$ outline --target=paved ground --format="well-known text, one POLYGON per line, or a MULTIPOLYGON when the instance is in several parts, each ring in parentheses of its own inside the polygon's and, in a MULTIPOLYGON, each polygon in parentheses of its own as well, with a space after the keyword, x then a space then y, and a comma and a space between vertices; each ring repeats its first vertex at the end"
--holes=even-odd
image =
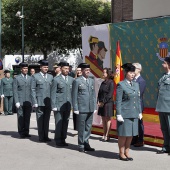
MULTIPOLYGON (((77 152, 77 137, 75 134, 76 132, 72 130, 72 119, 70 119, 67 142, 69 143, 69 148, 56 148, 54 141, 53 141, 48 144, 38 142, 36 121, 35 117, 35 113, 33 113, 31 118, 31 122, 30 133, 33 136, 29 139, 19 139, 19 136, 17 132, 17 118, 16 114, 11 116, 7 116, 1 115, 0 118, 0 170, 54 170, 118 170, 170 170, 170 157, 166 154, 161 155, 157 155, 156 152, 159 148, 146 145, 141 148, 131 148, 131 155, 134 159, 134 161, 130 162, 131 161, 125 162, 118 160, 118 153, 117 140, 112 138, 109 143, 99 141, 100 136, 95 135, 91 135, 90 143, 96 150, 95 152, 81 153, 77 152)), ((53 115, 51 115, 50 127, 50 131, 54 129, 54 124, 53 115)), ((49 137, 53 139, 54 135, 53 133, 49 132, 49 137)))

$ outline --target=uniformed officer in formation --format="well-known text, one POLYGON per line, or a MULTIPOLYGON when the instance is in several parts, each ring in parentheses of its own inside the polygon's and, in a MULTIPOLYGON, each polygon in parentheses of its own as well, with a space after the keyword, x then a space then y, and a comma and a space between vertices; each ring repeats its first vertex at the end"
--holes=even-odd
POLYGON ((89 143, 89 139, 91 132, 92 122, 93 118, 93 114, 96 110, 96 100, 94 84, 94 79, 93 79, 89 77, 90 71, 90 65, 85 63, 83 63, 78 66, 82 69, 82 76, 79 77, 74 80, 73 85, 73 107, 74 113, 78 114, 77 115, 78 135, 78 140, 79 152, 91 151, 95 151, 95 149, 91 147, 89 143))
POLYGON ((161 129, 163 136, 164 141, 163 145, 162 150, 157 151, 158 154, 169 153, 170 155, 170 57, 166 57, 163 62, 162 66, 165 71, 164 75, 162 76, 158 82, 158 96, 156 106, 156 111, 159 112, 159 117, 160 121, 161 129))
POLYGON ((24 63, 20 63, 19 65, 21 68, 21 74, 15 77, 13 83, 14 101, 15 105, 17 109, 18 125, 18 132, 20 136, 20 138, 31 137, 29 134, 30 118, 32 109, 31 92, 31 77, 27 74, 28 72, 28 64, 24 63))
POLYGON ((133 81, 135 74, 135 65, 134 67, 131 63, 127 63, 121 66, 124 69, 125 73, 125 77, 124 81, 120 81, 117 86, 116 95, 116 105, 117 125, 118 140, 119 152, 119 159, 125 161, 131 161, 134 159, 130 157, 129 152, 130 146, 132 139, 133 136, 137 136, 138 134, 138 119, 142 119, 142 114, 140 100, 140 92, 139 85, 137 82, 133 82, 133 81))
POLYGON ((49 127, 49 123, 51 111, 51 86, 53 78, 53 76, 49 74, 47 74, 48 68, 48 61, 44 60, 41 60, 39 61, 40 65, 40 72, 35 74, 32 76, 31 87, 31 93, 33 105, 36 109, 37 122, 39 139, 40 142, 47 142, 51 141, 48 136, 49 127))
POLYGON ((13 78, 10 77, 10 71, 8 70, 6 70, 4 71, 5 77, 1 79, 1 98, 4 98, 4 114, 7 115, 11 115, 13 114, 12 110, 13 102, 13 78))
POLYGON ((55 77, 52 84, 51 91, 51 96, 52 110, 54 111, 55 117, 55 138, 56 146, 68 146, 68 144, 66 142, 68 125, 69 121, 70 113, 72 106, 72 88, 73 78, 69 76, 68 77, 69 69, 69 63, 63 62, 62 61, 61 68, 61 73, 60 75, 55 77))

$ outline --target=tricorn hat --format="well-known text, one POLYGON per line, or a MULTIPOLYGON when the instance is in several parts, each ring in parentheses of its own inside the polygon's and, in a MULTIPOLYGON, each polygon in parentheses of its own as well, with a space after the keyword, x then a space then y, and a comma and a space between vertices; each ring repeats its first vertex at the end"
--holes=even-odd
POLYGON ((168 62, 169 64, 170 62, 170 57, 165 57, 164 61, 168 62))
POLYGON ((38 63, 42 66, 48 66, 48 61, 46 60, 40 60, 38 63))
POLYGON ((10 73, 10 71, 8 70, 4 70, 5 75, 6 73, 10 73))
POLYGON ((132 71, 133 72, 134 72, 136 68, 133 64, 132 66, 132 63, 126 63, 121 66, 126 72, 132 71))
POLYGON ((98 44, 99 49, 103 49, 104 47, 105 51, 108 51, 105 46, 104 42, 103 41, 99 41, 98 44))
POLYGON ((28 64, 23 62, 24 63, 20 63, 19 66, 22 67, 28 67, 28 64))
POLYGON ((65 62, 60 62, 60 66, 62 67, 65 66, 69 66, 69 63, 65 62))
POLYGON ((82 63, 78 65, 78 68, 90 68, 90 65, 86 63, 82 63))

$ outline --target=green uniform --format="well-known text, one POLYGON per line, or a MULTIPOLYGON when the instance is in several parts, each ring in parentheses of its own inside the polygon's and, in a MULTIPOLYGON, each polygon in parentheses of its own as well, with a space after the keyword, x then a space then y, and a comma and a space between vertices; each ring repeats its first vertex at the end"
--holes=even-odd
POLYGON ((164 142, 162 150, 168 152, 170 152, 170 74, 165 75, 159 80, 158 85, 158 96, 156 106, 156 111, 159 112, 159 116, 161 128, 162 134, 163 134, 164 142))
POLYGON ((13 99, 13 87, 12 89, 13 83, 13 78, 6 78, 6 77, 2 79, 1 82, 1 95, 4 95, 4 114, 7 115, 14 114, 12 113, 13 99))
POLYGON ((32 101, 33 105, 38 104, 38 108, 36 110, 37 121, 38 129, 39 140, 41 141, 46 140, 48 139, 49 123, 51 111, 51 99, 50 101, 51 95, 51 86, 53 78, 53 76, 49 74, 46 74, 45 77, 41 73, 37 73, 33 75, 31 81, 31 93, 32 101))
POLYGON ((17 108, 18 126, 18 131, 21 137, 22 136, 27 135, 29 134, 30 118, 32 109, 31 94, 31 77, 27 75, 24 77, 25 76, 21 74, 17 76, 14 79, 13 85, 14 99, 15 104, 18 103, 21 105, 19 106, 21 107, 17 108))
POLYGON ((89 78, 86 80, 83 76, 79 76, 81 77, 76 78, 73 83, 73 110, 75 111, 79 111, 79 115, 78 113, 77 118, 78 138, 78 142, 79 148, 85 148, 90 146, 89 143, 89 139, 91 132, 92 123, 93 117, 93 113, 96 109, 96 99, 94 85, 94 79, 90 78, 89 78))
POLYGON ((118 83, 116 93, 116 114, 122 116, 124 120, 124 122, 118 122, 117 120, 117 128, 118 136, 134 136, 138 135, 138 118, 140 113, 142 113, 141 109, 140 98, 140 93, 139 84, 135 82, 131 83, 133 84, 131 86, 126 79, 125 80, 118 83))
POLYGON ((68 76, 67 75, 65 80, 62 74, 59 74, 61 75, 55 77, 51 88, 51 99, 52 109, 57 107, 57 111, 54 111, 55 117, 55 140, 56 144, 66 143, 65 142, 66 137, 67 139, 67 133, 69 118, 72 105, 72 95, 71 97, 72 91, 72 84, 74 79, 72 77, 68 76))

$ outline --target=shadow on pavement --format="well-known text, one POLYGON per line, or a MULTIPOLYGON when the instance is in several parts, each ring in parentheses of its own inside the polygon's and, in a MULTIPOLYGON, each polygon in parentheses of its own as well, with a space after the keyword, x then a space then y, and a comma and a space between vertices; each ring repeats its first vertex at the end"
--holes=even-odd
POLYGON ((102 150, 97 150, 94 152, 86 152, 86 154, 100 158, 113 159, 118 159, 118 153, 111 152, 102 150))
POLYGON ((131 150, 140 151, 147 151, 156 152, 159 151, 155 148, 151 148, 146 146, 141 147, 137 147, 131 146, 130 148, 131 150))

